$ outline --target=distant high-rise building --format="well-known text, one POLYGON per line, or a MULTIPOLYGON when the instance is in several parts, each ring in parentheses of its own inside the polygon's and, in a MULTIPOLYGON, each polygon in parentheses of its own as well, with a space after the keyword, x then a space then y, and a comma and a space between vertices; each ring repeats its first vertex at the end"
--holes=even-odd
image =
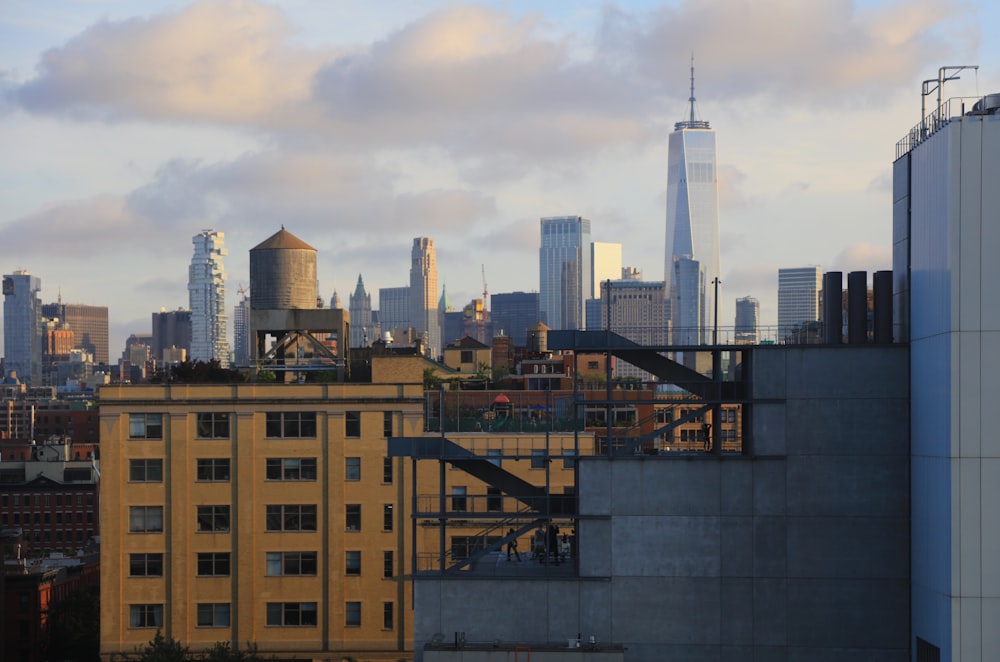
POLYGON ((233 352, 235 364, 240 366, 249 365, 251 354, 249 324, 250 299, 245 290, 241 288, 239 292, 240 299, 234 308, 233 321, 233 352))
POLYGON ((350 347, 357 348, 369 346, 373 341, 377 340, 377 332, 372 317, 371 295, 366 291, 362 277, 360 273, 359 274, 355 290, 349 297, 350 333, 350 347))
POLYGON ((518 291, 509 293, 490 294, 491 304, 490 316, 492 321, 493 335, 504 334, 512 339, 515 346, 522 347, 527 346, 528 329, 533 327, 540 321, 539 302, 539 294, 534 292, 528 293, 518 291))
POLYGON ((66 322, 74 333, 74 348, 90 353, 93 357, 95 363, 107 365, 109 361, 109 325, 108 308, 104 306, 98 306, 64 303, 60 302, 43 304, 42 309, 43 318, 52 319, 58 318, 62 322, 66 322))
POLYGON ((418 237, 413 240, 411 255, 410 286, 410 324, 418 335, 423 336, 424 352, 429 356, 436 359, 441 353, 441 332, 438 311, 437 277, 436 254, 433 239, 426 237, 418 237))
POLYGON ((748 296, 736 300, 735 327, 734 341, 739 344, 756 344, 759 340, 759 303, 756 298, 748 296))
POLYGON ((336 310, 343 308, 341 299, 337 291, 334 289, 330 302, 330 309, 336 310))
POLYGON ((621 278, 622 266, 622 247, 621 243, 591 242, 591 275, 590 290, 587 298, 596 299, 601 299, 601 283, 608 280, 617 280, 621 278))
POLYGON ((4 336, 5 370, 9 373, 15 371, 20 381, 35 386, 41 386, 42 368, 42 321, 41 302, 38 295, 41 289, 39 277, 31 276, 27 271, 20 270, 3 276, 2 289, 4 296, 4 336))
POLYGON ((791 335, 794 328, 805 323, 819 321, 820 294, 822 289, 822 269, 817 266, 779 269, 778 306, 778 342, 784 342, 791 335))
POLYGON ((715 133, 708 122, 696 119, 694 88, 694 68, 692 62, 691 73, 690 116, 687 120, 676 123, 674 132, 669 136, 665 263, 665 295, 669 301, 666 313, 671 324, 674 344, 689 345, 709 343, 716 290, 715 282, 720 274, 717 159, 715 133))
POLYGON ((410 304, 410 289, 407 285, 402 287, 379 288, 379 317, 381 333, 393 333, 395 329, 407 328, 411 326, 409 318, 410 304))
POLYGON ((218 360, 223 367, 228 367, 230 358, 227 331, 227 315, 225 307, 225 276, 223 257, 229 253, 224 247, 224 233, 211 230, 204 230, 192 238, 194 253, 189 270, 188 286, 192 327, 190 357, 192 361, 205 361, 218 360))
POLYGON ((539 256, 540 290, 540 309, 542 320, 550 329, 583 329, 585 324, 584 305, 586 290, 590 289, 590 281, 592 277, 591 264, 590 220, 577 216, 543 217, 540 222, 541 238, 539 256))
POLYGON ((177 348, 190 352, 192 328, 191 310, 179 309, 172 311, 161 311, 152 314, 152 331, 150 345, 151 358, 156 361, 164 361, 164 349, 177 348))
MULTIPOLYGON (((665 298, 663 292, 664 285, 663 281, 649 282, 633 280, 617 280, 604 283, 604 291, 601 298, 602 320, 601 329, 607 328, 610 320, 610 330, 641 345, 652 346, 662 346, 667 343, 666 328, 663 322, 665 315, 665 298)), ((617 377, 637 378, 643 381, 650 381, 654 378, 648 373, 625 361, 620 360, 615 363, 614 372, 617 377)))

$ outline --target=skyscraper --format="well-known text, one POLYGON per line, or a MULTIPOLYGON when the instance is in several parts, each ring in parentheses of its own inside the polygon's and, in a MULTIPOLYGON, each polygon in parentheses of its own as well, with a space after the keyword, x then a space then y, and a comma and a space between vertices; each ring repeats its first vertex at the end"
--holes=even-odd
POLYGON ((371 295, 366 291, 360 272, 354 293, 349 296, 349 312, 351 325, 350 330, 350 348, 356 348, 365 347, 377 340, 375 328, 372 319, 371 295))
POLYGON ((228 253, 224 246, 224 233, 211 230, 205 230, 191 238, 195 248, 189 271, 188 285, 192 326, 190 359, 194 361, 209 361, 215 359, 224 367, 229 365, 229 348, 227 336, 227 316, 225 306, 225 273, 222 258, 228 253))
MULTIPOLYGON (((1000 493, 1000 449, 991 414, 1000 394, 996 371, 1000 347, 997 331, 1000 320, 1000 293, 995 256, 1000 247, 997 223, 1000 207, 996 184, 1000 178, 1000 93, 975 100, 953 98, 943 103, 897 144, 897 159, 893 166, 893 299, 895 340, 910 343, 908 419, 900 422, 910 430, 911 540, 910 551, 911 645, 917 660, 1000 660, 1000 564, 996 561, 1000 542, 1000 519, 994 514, 1000 493)), ((955 66, 939 69, 939 85, 954 78, 955 66)))
POLYGON ((2 289, 4 297, 4 337, 5 369, 9 373, 15 370, 20 381, 34 385, 41 385, 42 367, 42 325, 41 302, 38 296, 41 288, 39 277, 29 275, 29 271, 19 270, 3 277, 2 289))
POLYGON ((817 266, 808 267, 779 269, 778 306, 778 342, 785 342, 795 327, 807 322, 819 321, 819 298, 822 287, 822 269, 817 266))
POLYGON ((49 319, 56 318, 67 323, 74 334, 75 349, 83 350, 92 354, 96 364, 108 364, 109 358, 109 327, 108 308, 104 306, 95 306, 80 304, 66 304, 61 302, 46 304, 42 306, 42 316, 49 319))
POLYGON ((756 344, 759 340, 759 303, 756 298, 748 296, 736 300, 735 331, 735 343, 740 344, 756 344))
POLYGON ((187 358, 190 352, 192 329, 191 310, 178 309, 173 311, 162 310, 151 314, 151 324, 152 328, 150 348, 151 358, 158 362, 164 360, 164 350, 175 349, 184 349, 187 358))
POLYGON ((588 297, 592 299, 601 299, 601 283, 607 280, 619 280, 622 276, 622 247, 621 243, 591 242, 591 279, 588 297))
MULTIPOLYGON (((389 333, 395 335, 396 329, 405 329, 411 326, 409 319, 410 303, 410 289, 408 285, 403 287, 379 288, 379 324, 382 335, 389 333)), ((402 339, 393 338, 401 343, 402 339)))
POLYGON ((423 336, 425 353, 435 360, 441 353, 441 337, 438 313, 437 277, 436 256, 433 239, 426 237, 418 237, 413 240, 411 255, 410 286, 410 324, 418 335, 423 336))
POLYGON ((694 67, 691 63, 690 119, 676 123, 674 132, 669 136, 665 260, 665 295, 669 300, 666 313, 672 327, 672 343, 686 345, 703 344, 712 340, 709 332, 716 293, 716 281, 720 274, 717 159, 715 133, 708 122, 696 119, 694 88, 694 67))
POLYGON ((541 218, 541 242, 539 254, 540 292, 540 312, 545 324, 552 329, 583 329, 585 320, 584 309, 585 294, 589 292, 592 275, 591 264, 590 220, 577 216, 562 216, 541 218))
MULTIPOLYGON (((665 298, 663 292, 663 282, 647 282, 639 280, 619 280, 605 282, 601 300, 601 324, 598 328, 607 328, 610 321, 610 330, 626 338, 642 345, 651 346, 661 346, 666 344, 666 328, 663 322, 665 314, 665 298)), ((615 363, 614 371, 616 377, 637 378, 645 382, 654 380, 651 374, 623 360, 615 363)))
POLYGON ((233 323, 233 336, 234 340, 233 347, 234 363, 239 366, 249 365, 251 353, 249 326, 250 299, 245 289, 241 287, 238 293, 240 298, 234 308, 233 323))
POLYGON ((539 321, 539 294, 534 292, 528 293, 520 292, 498 293, 491 294, 491 309, 490 313, 494 335, 503 334, 512 338, 516 346, 523 347, 527 345, 528 329, 536 325, 539 321))

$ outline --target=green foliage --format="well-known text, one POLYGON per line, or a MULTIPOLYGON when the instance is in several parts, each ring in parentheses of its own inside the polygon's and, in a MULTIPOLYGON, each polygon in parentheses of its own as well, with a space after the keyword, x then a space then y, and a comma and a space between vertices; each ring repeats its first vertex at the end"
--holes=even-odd
POLYGON ((428 366, 423 369, 423 382, 425 390, 433 390, 438 388, 442 382, 442 379, 438 376, 433 368, 428 366))
POLYGON ((243 650, 233 650, 229 642, 216 642, 212 648, 202 652, 191 652, 188 647, 182 646, 180 642, 172 638, 166 638, 158 631, 155 637, 144 648, 138 649, 135 655, 129 655, 119 659, 129 662, 266 662, 276 660, 274 656, 263 658, 258 652, 257 645, 249 642, 243 650))
POLYGON ((76 662, 98 662, 100 658, 99 653, 99 588, 95 586, 81 589, 72 593, 53 605, 48 614, 48 625, 45 658, 52 660, 72 660, 76 662))
POLYGON ((150 380, 151 383, 232 383, 244 381, 244 376, 240 371, 224 368, 216 358, 209 361, 186 361, 157 372, 150 380))
POLYGON ((276 375, 273 371, 267 370, 260 370, 257 372, 256 381, 259 383, 276 383, 276 375))

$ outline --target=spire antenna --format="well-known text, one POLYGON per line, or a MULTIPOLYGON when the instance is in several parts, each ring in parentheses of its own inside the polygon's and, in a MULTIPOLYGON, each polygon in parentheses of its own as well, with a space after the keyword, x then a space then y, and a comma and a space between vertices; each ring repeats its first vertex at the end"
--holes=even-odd
POLYGON ((690 69, 691 73, 690 78, 690 95, 689 99, 690 107, 690 122, 696 122, 695 111, 695 97, 694 56, 692 51, 690 69))
POLYGON ((710 129, 710 124, 706 121, 698 120, 696 117, 695 107, 696 103, 695 91, 694 56, 692 51, 691 58, 690 73, 689 119, 675 123, 675 131, 683 129, 710 129))

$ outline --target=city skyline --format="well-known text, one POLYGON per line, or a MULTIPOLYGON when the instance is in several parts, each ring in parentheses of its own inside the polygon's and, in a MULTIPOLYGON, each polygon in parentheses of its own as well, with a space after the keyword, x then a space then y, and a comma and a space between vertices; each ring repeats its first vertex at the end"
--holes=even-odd
POLYGON ((574 213, 594 220, 593 241, 622 243, 623 263, 656 275, 662 262, 668 136, 674 123, 686 116, 690 53, 696 56, 699 107, 720 135, 721 319, 732 318, 736 297, 753 296, 761 302, 761 325, 776 324, 777 268, 811 264, 842 271, 888 269, 891 240, 890 162, 893 143, 919 120, 921 82, 948 64, 982 64, 945 85, 943 96, 978 96, 1000 90, 995 49, 980 27, 996 23, 998 10, 984 3, 781 6, 782 24, 774 24, 765 8, 630 1, 629 5, 483 2, 458 7, 449 2, 340 4, 334 3, 146 4, 138 15, 132 2, 35 4, 14 0, 0 10, 5 65, 0 78, 0 137, 9 148, 0 158, 0 245, 5 274, 22 268, 42 278, 41 298, 109 306, 114 354, 130 333, 147 333, 150 312, 185 306, 186 237, 209 225, 225 232, 231 255, 226 310, 248 282, 246 251, 284 223, 317 246, 321 296, 348 292, 362 272, 370 291, 403 283, 407 248, 414 235, 435 237, 441 280, 456 305, 476 298, 483 264, 497 293, 536 290, 537 218, 574 213))

